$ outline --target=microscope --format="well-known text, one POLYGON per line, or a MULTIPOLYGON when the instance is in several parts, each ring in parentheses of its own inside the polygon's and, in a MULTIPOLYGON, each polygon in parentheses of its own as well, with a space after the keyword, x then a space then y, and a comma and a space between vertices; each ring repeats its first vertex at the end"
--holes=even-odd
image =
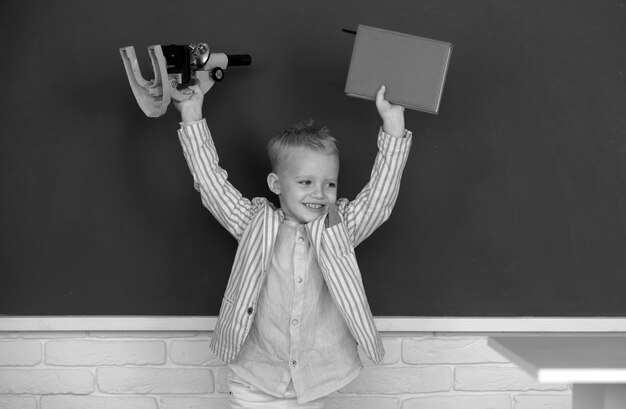
POLYGON ((244 66, 252 64, 250 55, 228 55, 224 53, 212 53, 206 43, 185 45, 155 45, 147 47, 152 66, 153 77, 150 81, 143 78, 133 46, 120 48, 120 52, 132 91, 140 107, 148 117, 158 117, 163 115, 172 99, 176 101, 182 101, 189 97, 180 91, 196 83, 204 93, 208 92, 215 83, 223 80, 225 68, 233 66, 244 66))

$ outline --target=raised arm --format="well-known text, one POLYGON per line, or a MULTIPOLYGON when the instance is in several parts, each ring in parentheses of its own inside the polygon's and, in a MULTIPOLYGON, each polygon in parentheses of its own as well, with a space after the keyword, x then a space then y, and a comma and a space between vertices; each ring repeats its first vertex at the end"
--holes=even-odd
POLYGON ((398 195, 401 177, 410 149, 412 137, 411 132, 405 130, 404 107, 391 104, 384 98, 385 89, 383 85, 377 93, 376 106, 383 123, 378 135, 377 145, 379 150, 372 170, 370 180, 352 202, 343 199, 338 202, 338 207, 346 225, 353 245, 356 246, 364 240, 390 216, 398 195))
POLYGON ((182 123, 178 134, 184 154, 194 181, 194 188, 200 193, 203 204, 224 227, 238 240, 254 215, 257 201, 251 201, 243 196, 228 180, 228 173, 219 166, 219 159, 209 130, 206 121, 202 119, 202 112, 203 94, 198 86, 193 86, 182 92, 191 96, 188 100, 174 103, 176 107, 181 113, 182 123))

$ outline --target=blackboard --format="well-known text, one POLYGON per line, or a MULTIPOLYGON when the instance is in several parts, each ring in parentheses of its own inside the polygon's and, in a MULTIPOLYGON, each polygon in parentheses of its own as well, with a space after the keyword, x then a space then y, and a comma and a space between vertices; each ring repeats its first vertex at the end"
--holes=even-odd
POLYGON ((452 0, 232 1, 56 1, 8 0, 0 4, 0 31, 2 35, 0 171, 0 315, 216 315, 237 244, 201 205, 176 136, 179 114, 171 107, 161 119, 146 118, 130 91, 118 48, 133 45, 149 78, 147 46, 207 42, 214 51, 252 55, 252 66, 228 68, 225 79, 206 95, 205 114, 232 182, 247 196, 267 196, 265 144, 274 133, 308 117, 328 126, 338 139, 341 153, 340 197, 353 197, 367 180, 376 151, 375 138, 380 121, 373 103, 348 97, 343 93, 354 37, 341 31, 362 24, 449 42, 455 45, 438 116, 407 110, 406 122, 416 136, 395 211, 390 220, 356 250, 371 306, 376 316, 626 316, 626 7, 622 0, 452 0))

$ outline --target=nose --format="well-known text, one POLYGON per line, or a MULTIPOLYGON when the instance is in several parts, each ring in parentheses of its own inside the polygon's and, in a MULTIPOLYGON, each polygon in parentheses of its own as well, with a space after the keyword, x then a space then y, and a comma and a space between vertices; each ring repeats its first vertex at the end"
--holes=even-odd
POLYGON ((321 199, 324 197, 323 186, 320 184, 316 184, 311 194, 312 197, 321 199))

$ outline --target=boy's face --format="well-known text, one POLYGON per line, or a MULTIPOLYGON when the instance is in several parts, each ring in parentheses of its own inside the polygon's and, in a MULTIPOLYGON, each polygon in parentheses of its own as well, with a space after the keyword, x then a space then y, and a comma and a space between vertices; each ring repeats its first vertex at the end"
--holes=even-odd
POLYGON ((279 196, 280 204, 286 219, 303 223, 311 222, 328 211, 328 205, 336 203, 337 195, 337 182, 339 170, 339 160, 337 155, 327 152, 317 151, 304 147, 298 147, 290 150, 280 165, 277 173, 269 173, 268 178, 268 183, 270 190, 279 196))

